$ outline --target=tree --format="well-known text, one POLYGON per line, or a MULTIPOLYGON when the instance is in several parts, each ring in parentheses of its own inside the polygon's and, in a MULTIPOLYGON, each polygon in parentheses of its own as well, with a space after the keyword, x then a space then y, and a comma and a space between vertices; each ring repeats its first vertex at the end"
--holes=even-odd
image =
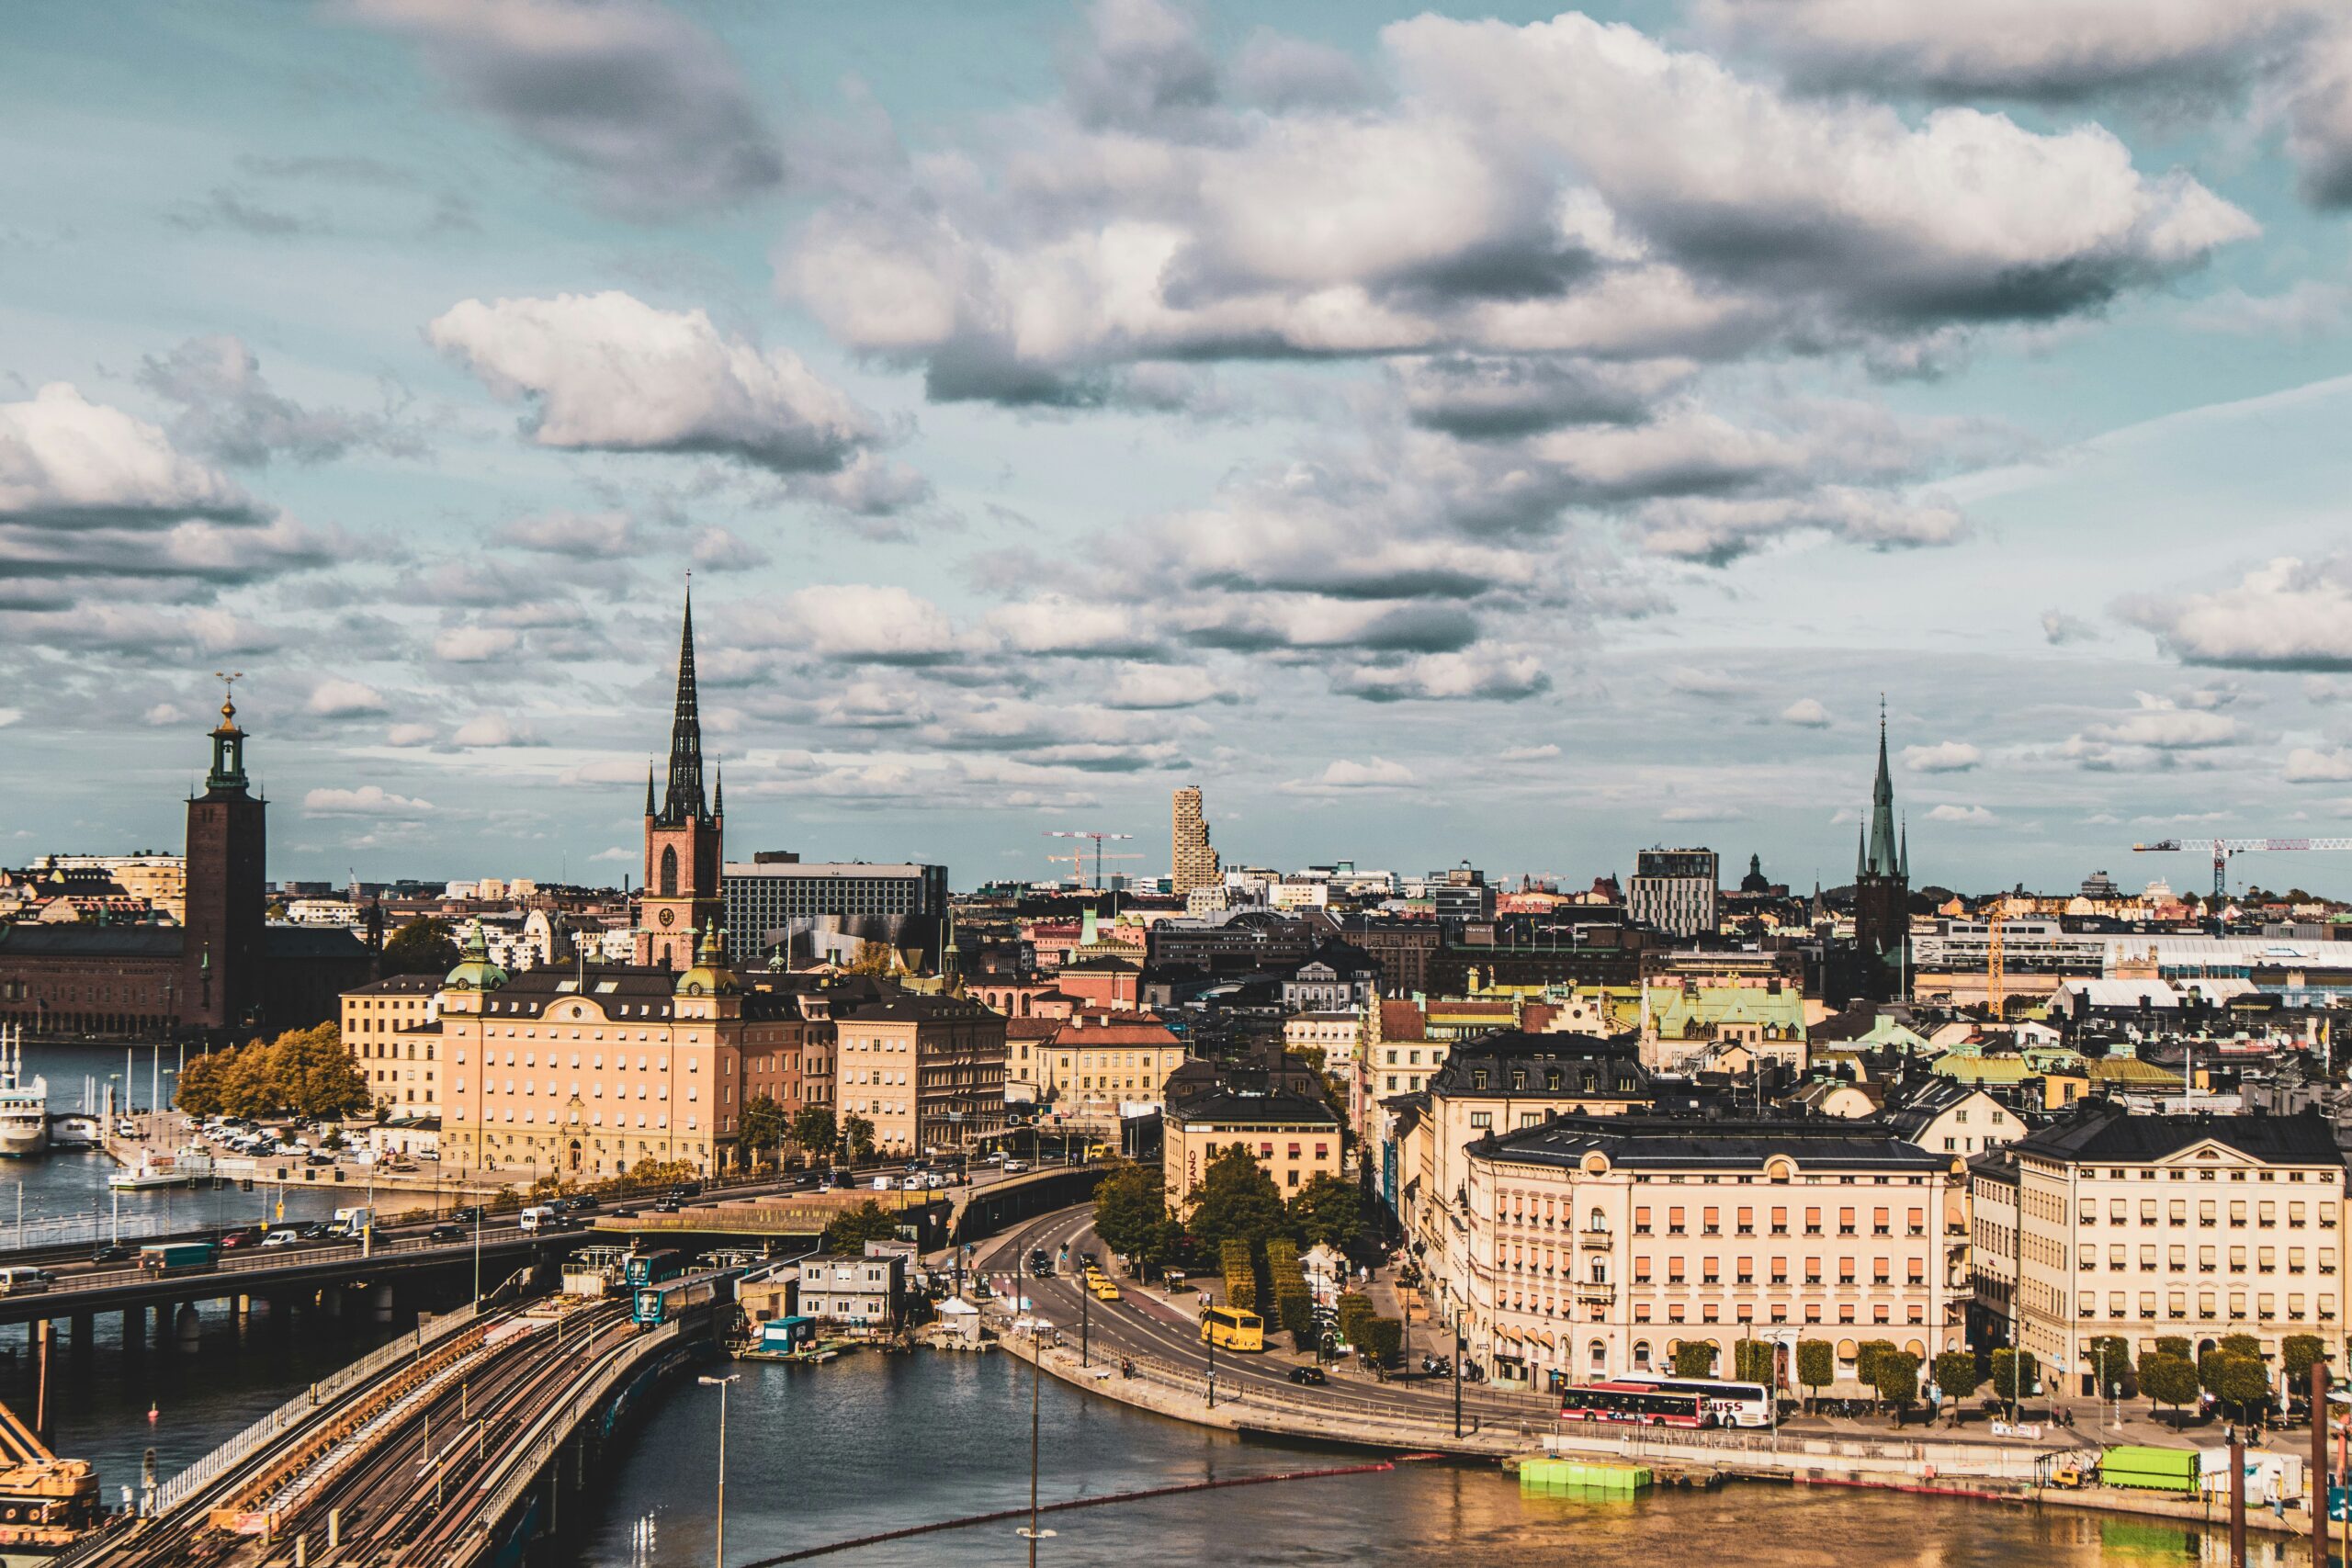
POLYGON ((189 1063, 175 1089, 175 1105, 185 1113, 198 1116, 227 1114, 252 1117, 288 1114, 321 1119, 336 1118, 366 1108, 371 1102, 367 1082, 344 1048, 337 1024, 326 1023, 309 1030, 289 1031, 266 1043, 257 1040, 224 1052, 209 1053, 189 1063))
POLYGON ((1894 1407, 1896 1427, 1902 1426, 1905 1411, 1917 1397, 1920 1358, 1913 1352, 1889 1348, 1873 1359, 1871 1383, 1880 1399, 1894 1407))
POLYGON ((2099 1336, 2091 1339, 2086 1346, 2086 1359, 2093 1373, 2097 1391, 2102 1397, 2132 1398, 2136 1396, 2137 1389, 2130 1346, 2127 1340, 2118 1336, 2099 1336))
POLYGON ((786 1119, 783 1108, 772 1096, 763 1093, 754 1097, 744 1107, 740 1126, 742 1145, 754 1156, 763 1150, 780 1147, 786 1134, 786 1119))
POLYGON ((817 1158, 829 1159, 839 1145, 840 1133, 833 1111, 829 1106, 810 1105, 794 1113, 790 1124, 791 1138, 799 1147, 817 1158))
POLYGON ((1769 1390, 1776 1385, 1776 1359, 1774 1346, 1748 1339, 1736 1341, 1733 1348, 1734 1375, 1737 1381, 1762 1384, 1769 1390))
POLYGON ((1934 1382, 1943 1399, 1951 1404, 1954 1426, 1959 1423, 1959 1403, 1973 1394, 1981 1384, 1981 1376, 1976 1357, 1972 1351, 1957 1350, 1938 1354, 1933 1363, 1934 1382))
POLYGON ((1836 1361, 1834 1347, 1830 1342, 1819 1340, 1799 1340, 1796 1348, 1796 1368, 1798 1382, 1811 1391, 1810 1398, 1817 1400, 1820 1391, 1835 1382, 1836 1361))
POLYGON ((2022 1400, 2034 1391, 2039 1382, 2038 1361, 2032 1353, 2001 1348, 1992 1353, 1990 1386, 1994 1396, 2007 1403, 2013 1420, 2022 1400))
POLYGON ((2185 1360, 2194 1360, 2189 1339, 2180 1336, 2163 1336, 2156 1338, 2154 1343, 2154 1352, 2177 1357, 2185 1360))
POLYGON ((1356 1183, 1334 1175, 1317 1175, 1305 1184, 1288 1205, 1288 1216, 1292 1225, 1307 1246, 1328 1245, 1342 1252, 1350 1251, 1360 1240, 1363 1228, 1362 1190, 1356 1183))
POLYGON ((1216 1155, 1206 1165, 1186 1227, 1195 1243, 1211 1257, 1218 1256, 1227 1238, 1242 1240, 1255 1250, 1272 1235, 1288 1234, 1291 1219, 1277 1188, 1244 1146, 1237 1145, 1216 1155))
POLYGON ((1856 1373, 1858 1381, 1874 1390, 1877 1386, 1876 1366, 1880 1357, 1896 1352, 1897 1348, 1893 1341, 1884 1339, 1863 1340, 1859 1346, 1856 1359, 1856 1373))
POLYGON ((2185 1407, 2196 1401, 2199 1392, 2199 1370, 2187 1357, 2155 1350, 2143 1357, 2137 1369, 2141 1390, 2155 1406, 2185 1407))
POLYGON ((2307 1334, 2286 1335, 2280 1341, 2281 1366, 2290 1393, 2308 1399, 2312 1366, 2327 1359, 2324 1343, 2320 1337, 2307 1334))
POLYGON ((870 1158, 874 1152, 876 1132, 870 1120, 853 1113, 842 1122, 842 1134, 854 1163, 870 1158))
POLYGON ((1163 1179, 1158 1170, 1136 1164, 1121 1164, 1095 1188, 1094 1229, 1110 1250, 1126 1257, 1139 1273, 1162 1262, 1172 1248, 1174 1234, 1166 1205, 1163 1179))
POLYGON ((1713 1378, 1717 1353, 1716 1347, 1711 1341, 1696 1340, 1679 1344, 1671 1354, 1675 1374, 1679 1378, 1713 1378))
POLYGON ((386 941, 381 954, 381 973, 386 976, 409 974, 446 975, 458 964, 461 954, 449 920, 424 915, 404 924, 386 941))
POLYGON ((2260 1341, 2255 1336, 2241 1333, 2224 1336, 2219 1342, 2219 1349, 2229 1354, 2261 1359, 2262 1351, 2260 1341))
POLYGON ((1369 1331, 1368 1325, 1374 1314, 1369 1297, 1359 1292, 1348 1292, 1339 1296, 1336 1313, 1337 1322, 1341 1337, 1361 1353, 1364 1348, 1369 1331))
POLYGON ((2241 1419, 2253 1419, 2270 1394, 2267 1371, 2259 1358, 2224 1349, 2217 1349, 2202 1358, 2198 1367, 2199 1383, 2222 1403, 2233 1408, 2241 1419))
POLYGON ((1393 1365, 1401 1348, 1403 1327, 1401 1320, 1394 1317, 1374 1316, 1365 1320, 1363 1343, 1365 1359, 1375 1368, 1384 1369, 1393 1365))
POLYGON ((822 1235, 823 1247, 830 1253, 860 1250, 867 1241, 895 1239, 899 1232, 897 1216, 884 1211, 874 1200, 867 1200, 856 1209, 838 1215, 827 1224, 822 1235))

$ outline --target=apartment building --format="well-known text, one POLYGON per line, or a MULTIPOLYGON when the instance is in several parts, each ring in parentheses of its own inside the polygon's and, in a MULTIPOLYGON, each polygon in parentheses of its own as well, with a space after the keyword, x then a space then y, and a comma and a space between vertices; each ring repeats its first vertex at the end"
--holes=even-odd
POLYGON ((1808 1121, 1708 1121, 1637 1115, 1567 1116, 1526 1130, 1482 1137, 1464 1151, 1460 1227, 1450 1230, 1430 1272, 1442 1317, 1460 1325, 1468 1354, 1499 1381, 1551 1386, 1668 1366, 1678 1345, 1703 1339, 1715 1345, 1719 1372, 1730 1373, 1734 1343, 1745 1338, 1778 1344, 1790 1377, 1798 1337, 1834 1340, 1840 1378, 1851 1379, 1860 1341, 1885 1338, 1923 1356, 1962 1346, 1966 1275, 1948 1261, 1939 1222, 1961 1163, 1917 1148, 1880 1124, 1808 1121))
POLYGON ((1717 852, 1704 848, 1670 849, 1657 848, 1637 852, 1635 871, 1627 887, 1627 916, 1630 920, 1674 936, 1713 935, 1719 926, 1720 869, 1717 852))
POLYGON ((1286 1200, 1317 1176, 1341 1173, 1342 1131, 1337 1115, 1319 1100, 1294 1094, 1259 1094, 1223 1089, 1169 1104, 1164 1113, 1163 1175, 1169 1212, 1180 1221, 1189 1213, 1209 1162, 1222 1150, 1237 1146, 1250 1154, 1286 1200))
POLYGON ((961 1149, 1005 1127, 1006 1021, 1001 1015, 965 997, 905 995, 833 1010, 836 1032, 833 1066, 838 1114, 862 1116, 874 1126, 876 1149, 905 1156, 961 1149))
POLYGON ((2069 1388, 2092 1393, 2086 1347, 2095 1337, 2117 1336, 2145 1350, 2158 1336, 2185 1336, 2200 1354, 2231 1334, 2253 1335, 2274 1359, 2285 1335, 2312 1332, 2333 1342, 2342 1332, 2345 1303, 2341 1254, 2346 1167, 2325 1120, 2308 1111, 2294 1116, 2130 1114, 2100 1100, 1972 1163, 1973 1224, 1972 1258, 1984 1333, 2030 1350, 2069 1388))
POLYGON ((1185 786, 1173 791, 1171 805, 1171 893, 1183 898, 1199 890, 1222 889, 1220 863, 1204 813, 1203 793, 1198 786, 1185 786))
POLYGON ((338 1011, 341 1040, 376 1102, 400 1116, 439 1116, 439 1032, 425 1027, 437 1018, 435 1000, 444 980, 436 975, 393 976, 340 994, 338 1011))

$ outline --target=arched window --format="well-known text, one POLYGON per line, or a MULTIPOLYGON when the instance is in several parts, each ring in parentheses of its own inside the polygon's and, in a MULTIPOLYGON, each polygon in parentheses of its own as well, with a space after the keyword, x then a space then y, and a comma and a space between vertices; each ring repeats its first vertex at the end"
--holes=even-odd
POLYGON ((660 888, 662 897, 674 897, 677 892, 677 876, 678 863, 674 847, 665 846, 662 852, 660 871, 660 888))
POLYGON ((1589 1230, 1597 1233, 1604 1232, 1608 1229, 1605 1213, 1600 1208, 1595 1207, 1589 1213, 1589 1230))

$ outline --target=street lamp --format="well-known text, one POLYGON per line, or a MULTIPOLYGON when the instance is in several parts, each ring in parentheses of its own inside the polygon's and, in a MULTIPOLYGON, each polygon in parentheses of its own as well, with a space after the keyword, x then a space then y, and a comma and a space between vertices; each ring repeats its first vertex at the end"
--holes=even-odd
POLYGON ((729 1374, 720 1377, 699 1375, 696 1382, 705 1386, 716 1386, 720 1388, 717 1495, 718 1503, 714 1560, 715 1568, 724 1568, 724 1518, 726 1466, 727 1386, 737 1381, 740 1374, 729 1374))
POLYGON ((1027 1540, 1029 1568, 1035 1568, 1038 1540, 1056 1533, 1039 1529, 1040 1391, 1044 1330, 1050 1325, 1032 1312, 1030 1324, 1033 1372, 1033 1406, 1029 1523, 1027 1528, 1017 1532, 1027 1540))

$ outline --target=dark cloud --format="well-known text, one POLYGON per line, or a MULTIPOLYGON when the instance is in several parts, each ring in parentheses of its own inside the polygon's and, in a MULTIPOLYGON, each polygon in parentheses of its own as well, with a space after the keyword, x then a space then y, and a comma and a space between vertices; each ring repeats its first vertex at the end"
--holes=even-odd
POLYGON ((288 239, 298 235, 328 232, 328 227, 322 220, 277 209, 255 202, 229 187, 215 187, 199 202, 181 203, 166 210, 164 219, 175 227, 190 231, 226 229, 263 239, 288 239))
POLYGON ((281 456, 301 464, 331 460, 360 446, 407 457, 424 450, 415 432, 388 413, 364 413, 334 408, 307 409, 277 392, 263 377, 257 356, 236 336, 222 335, 187 340, 162 356, 146 355, 136 376, 140 385, 179 410, 169 427, 175 443, 236 465, 260 467, 281 456))

